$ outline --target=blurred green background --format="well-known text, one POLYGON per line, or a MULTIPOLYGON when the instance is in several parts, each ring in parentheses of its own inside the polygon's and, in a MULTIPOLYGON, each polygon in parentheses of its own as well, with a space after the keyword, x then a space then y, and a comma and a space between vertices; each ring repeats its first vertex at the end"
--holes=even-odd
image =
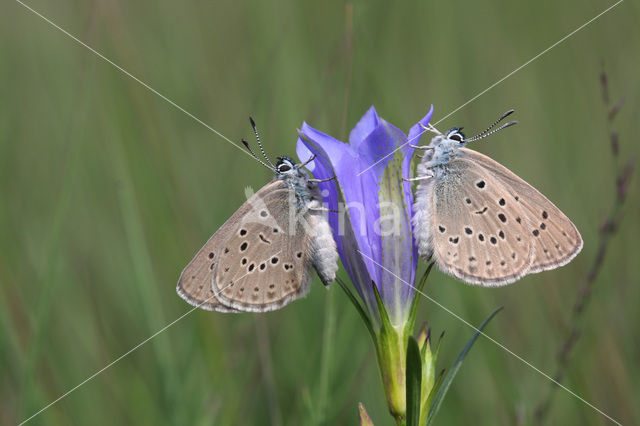
MULTIPOLYGON (((244 200, 243 187, 259 188, 271 178, 270 173, 236 148, 13 0, 0 4, 0 314, 0 424, 15 424, 25 419, 191 309, 174 292, 179 273, 205 241, 244 200)), ((608 1, 466 2, 407 1, 393 6, 381 1, 270 2, 200 1, 30 1, 26 3, 233 141, 252 137, 247 117, 254 115, 270 155, 295 154, 296 129, 304 121, 342 139, 372 103, 384 118, 406 131, 435 104, 435 122, 612 4, 608 1)), ((639 115, 640 11, 639 2, 628 0, 439 124, 440 129, 462 124, 471 132, 482 128, 511 106, 521 124, 474 146, 504 164, 541 190, 575 222, 586 241, 582 254, 560 270, 530 276, 507 288, 485 289, 464 285, 436 271, 425 286, 430 297, 476 325, 497 305, 505 307, 486 332, 543 371, 553 375, 557 350, 571 326, 571 307, 596 254, 599 229, 614 200, 616 165, 608 142, 607 108, 602 101, 599 73, 607 71, 612 101, 623 95, 626 101, 612 125, 620 133, 620 164, 639 153, 635 121, 639 115)), ((362 321, 336 284, 327 293, 316 279, 310 295, 278 312, 261 315, 193 312, 33 419, 29 424, 275 424, 357 424, 357 402, 363 401, 376 425, 390 424, 372 344, 362 321)), ((611 241, 565 377, 565 385, 623 424, 640 424, 640 269, 638 263, 640 202, 634 178, 619 233, 611 241)), ((458 375, 438 417, 439 424, 532 424, 534 409, 550 390, 550 381, 486 339, 480 338, 458 375)), ((447 331, 438 364, 443 368, 451 364, 473 330, 426 298, 422 303, 417 321, 427 320, 436 334, 447 331)), ((546 424, 612 424, 567 392, 557 390, 546 424)))

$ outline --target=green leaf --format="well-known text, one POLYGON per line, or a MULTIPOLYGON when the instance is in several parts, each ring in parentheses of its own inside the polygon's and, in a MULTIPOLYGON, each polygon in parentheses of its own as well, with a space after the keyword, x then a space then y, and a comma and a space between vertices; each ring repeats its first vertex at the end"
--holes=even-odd
POLYGON ((487 324, 503 307, 499 307, 492 312, 475 331, 444 378, 435 395, 429 410, 426 425, 430 425, 433 421, 441 405, 444 398, 448 391, 452 381, 460 368, 463 361, 478 337, 482 330, 487 324))
POLYGON ((389 330, 394 329, 386 309, 382 300, 378 289, 376 284, 373 280, 371 283, 375 296, 380 317, 382 324, 382 329, 386 329, 389 330))
POLYGON ((421 349, 421 354, 423 366, 423 372, 421 391, 420 425, 425 424, 432 398, 435 394, 438 386, 442 378, 442 373, 438 376, 436 382, 436 364, 438 353, 442 339, 442 334, 438 341, 435 350, 432 344, 431 338, 430 329, 427 329, 425 343, 421 349))
POLYGON ((335 279, 347 295, 349 299, 356 308, 358 312, 363 320, 375 343, 377 338, 371 321, 361 304, 357 298, 344 282, 337 275, 335 279))
POLYGON ((406 426, 418 426, 420 417, 421 393, 422 365, 422 360, 420 354, 420 350, 417 341, 413 336, 409 336, 406 360, 406 426))
POLYGON ((410 332, 413 330, 414 325, 417 311, 418 303, 421 298, 420 295, 434 264, 432 261, 428 266, 420 280, 419 284, 415 288, 416 294, 414 295, 414 299, 411 306, 407 324, 408 324, 407 330, 410 332))
POLYGON ((434 349, 433 351, 432 358, 435 359, 438 357, 442 341, 444 337, 445 333, 445 331, 443 331, 440 335, 440 336, 436 345, 435 351, 434 349))
POLYGON ((429 408, 429 410, 432 405, 432 402, 434 397, 443 381, 445 371, 443 368, 435 381, 429 394, 427 398, 424 406, 429 408))

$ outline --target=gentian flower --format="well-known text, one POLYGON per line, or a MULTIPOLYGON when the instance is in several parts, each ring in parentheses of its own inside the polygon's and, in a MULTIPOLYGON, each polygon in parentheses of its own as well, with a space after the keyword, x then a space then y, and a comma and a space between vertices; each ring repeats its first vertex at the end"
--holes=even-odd
MULTIPOLYGON (((317 180, 322 180, 319 184, 341 260, 355 288, 358 297, 337 277, 337 281, 347 294, 362 317, 373 339, 389 411, 399 425, 430 425, 461 363, 482 329, 499 310, 495 310, 476 330, 447 374, 436 377, 436 361, 441 341, 432 346, 429 329, 424 326, 416 338, 412 336, 418 300, 417 293, 424 283, 432 264, 427 269, 420 282, 416 283, 418 253, 412 230, 413 200, 410 181, 413 145, 417 145, 432 115, 433 106, 424 118, 412 127, 407 135, 377 115, 372 106, 350 133, 349 143, 344 143, 303 123, 297 144, 297 153, 301 162, 314 158, 307 166, 317 180)), ((360 417, 363 425, 371 423, 364 406, 360 405, 360 417)))
POLYGON ((307 165, 316 179, 336 178, 319 184, 328 213, 330 223, 342 262, 364 306, 359 309, 374 339, 389 409, 395 418, 404 418, 406 408, 405 385, 407 343, 415 321, 415 283, 418 254, 412 231, 413 199, 410 182, 403 180, 409 178, 413 151, 410 145, 417 144, 432 115, 433 106, 422 120, 412 127, 408 137, 403 132, 380 117, 372 106, 351 132, 348 145, 303 123, 297 145, 297 153, 300 161, 305 161, 315 155, 315 160, 307 165))
POLYGON ((350 134, 348 145, 303 123, 297 145, 297 154, 302 162, 316 154, 316 159, 307 166, 316 179, 326 179, 335 176, 336 180, 319 184, 329 211, 329 217, 340 256, 350 278, 368 311, 379 325, 376 298, 371 283, 374 282, 393 325, 397 326, 407 321, 415 290, 405 283, 414 283, 418 256, 416 246, 412 236, 411 220, 413 213, 413 199, 410 182, 401 180, 408 177, 414 149, 409 145, 418 143, 423 130, 420 125, 428 125, 433 109, 410 130, 409 137, 379 116, 371 106, 350 134))

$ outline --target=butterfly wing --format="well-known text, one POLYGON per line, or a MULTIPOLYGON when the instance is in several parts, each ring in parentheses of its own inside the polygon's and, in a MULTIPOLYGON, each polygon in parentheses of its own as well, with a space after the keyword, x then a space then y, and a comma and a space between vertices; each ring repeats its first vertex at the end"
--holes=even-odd
POLYGON ((420 254, 427 257, 431 254, 440 269, 468 283, 489 286, 505 285, 515 281, 527 273, 531 261, 532 243, 526 236, 527 229, 522 208, 512 199, 508 199, 506 190, 500 182, 478 166, 463 158, 456 157, 448 163, 442 173, 422 182, 417 188, 415 225, 420 254))
MULTIPOLYGON (((313 266, 320 267, 315 261, 320 249, 316 246, 317 212, 308 211, 306 206, 300 205, 293 188, 281 180, 276 180, 259 191, 246 202, 252 207, 236 222, 228 237, 219 250, 219 262, 214 271, 213 289, 224 304, 240 311, 263 312, 278 309, 292 301, 308 294, 313 266)), ((337 259, 333 260, 337 268, 337 259)))
POLYGON ((580 252, 583 246, 583 241, 578 230, 568 217, 541 193, 501 164, 482 154, 468 149, 461 149, 466 157, 471 159, 474 163, 480 165, 503 183, 513 198, 527 215, 529 224, 528 231, 532 238, 533 244, 533 256, 529 273, 533 273, 556 268, 569 262, 580 252))
POLYGON ((227 240, 230 233, 236 228, 236 224, 240 219, 251 208, 246 202, 235 212, 205 244, 184 269, 181 274, 177 286, 177 293, 186 301, 192 305, 203 309, 222 312, 239 312, 236 310, 221 303, 214 292, 212 286, 212 281, 215 267, 219 259, 219 249, 227 240))
POLYGON ((206 309, 224 312, 263 312, 277 309, 307 294, 313 266, 323 282, 327 286, 335 277, 338 256, 335 243, 326 217, 321 214, 320 204, 315 196, 305 205, 301 205, 294 188, 282 180, 274 180, 256 193, 235 212, 232 216, 209 240, 182 272, 177 289, 180 296, 193 305, 206 309))

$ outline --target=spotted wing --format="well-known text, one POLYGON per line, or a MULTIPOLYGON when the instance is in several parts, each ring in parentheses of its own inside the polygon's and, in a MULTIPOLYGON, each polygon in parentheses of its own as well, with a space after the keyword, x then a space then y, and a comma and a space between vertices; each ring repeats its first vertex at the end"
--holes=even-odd
MULTIPOLYGON (((462 158, 453 158, 440 173, 419 186, 418 197, 430 197, 424 206, 431 206, 433 213, 427 217, 433 258, 440 269, 468 283, 489 286, 505 285, 515 281, 527 273, 531 260, 531 241, 526 235, 527 230, 526 215, 501 183, 480 167, 462 158)), ((417 228, 417 235, 422 231, 417 228)))
POLYGON ((238 312, 237 310, 222 303, 216 296, 212 288, 213 272, 218 262, 219 249, 228 238, 229 234, 235 227, 236 222, 250 209, 246 202, 220 228, 205 244, 181 273, 177 286, 177 293, 186 301, 192 305, 203 309, 222 312, 238 312))
POLYGON ((301 206, 295 195, 295 191, 284 182, 277 180, 263 188, 247 201, 250 207, 243 215, 233 222, 233 227, 229 230, 228 237, 220 247, 217 255, 219 262, 214 271, 213 289, 224 304, 240 311, 264 312, 277 309, 307 294, 312 271, 314 251, 313 238, 313 222, 308 220, 309 211, 301 211, 307 206, 301 206))
POLYGON ((540 192, 505 167, 485 155, 469 149, 463 149, 465 155, 475 163, 480 165, 487 170, 501 182, 509 192, 511 196, 521 207, 529 219, 528 232, 533 242, 533 256, 529 272, 533 273, 553 269, 566 264, 580 252, 583 246, 583 241, 579 232, 576 227, 569 218, 540 192))

